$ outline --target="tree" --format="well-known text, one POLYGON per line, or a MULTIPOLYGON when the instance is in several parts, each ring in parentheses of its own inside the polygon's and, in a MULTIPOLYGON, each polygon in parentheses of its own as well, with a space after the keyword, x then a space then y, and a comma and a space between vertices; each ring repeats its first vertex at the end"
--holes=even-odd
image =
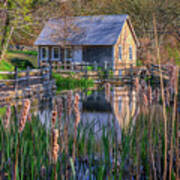
POLYGON ((2 59, 5 53, 8 46, 10 40, 11 40, 12 36, 16 37, 16 39, 22 36, 23 35, 33 36, 33 28, 39 26, 45 20, 47 15, 49 11, 46 11, 47 7, 50 7, 49 4, 51 4, 51 0, 4 0, 0 1, 0 15, 1 19, 0 36, 0 59, 2 59))

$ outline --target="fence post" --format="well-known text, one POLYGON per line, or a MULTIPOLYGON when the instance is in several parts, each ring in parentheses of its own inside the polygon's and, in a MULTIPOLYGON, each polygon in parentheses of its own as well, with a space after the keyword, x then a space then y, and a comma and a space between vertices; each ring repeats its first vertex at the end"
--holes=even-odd
POLYGON ((15 70, 14 77, 15 81, 14 86, 15 92, 18 88, 18 68, 19 67, 15 66, 15 70))
POLYGON ((27 67, 26 72, 26 78, 27 78, 26 82, 26 86, 29 87, 30 82, 28 81, 30 81, 29 77, 29 73, 30 69, 28 65, 27 67))
POLYGON ((49 70, 49 80, 53 79, 52 78, 52 65, 50 63, 49 70))
POLYGON ((97 67, 97 63, 98 62, 94 61, 94 69, 96 72, 98 68, 97 67))
POLYGON ((82 73, 83 69, 84 63, 83 60, 81 65, 80 63, 80 70, 82 73))
POLYGON ((88 78, 88 63, 86 61, 85 66, 85 78, 88 78))
POLYGON ((67 68, 66 61, 64 61, 64 70, 68 69, 67 68))

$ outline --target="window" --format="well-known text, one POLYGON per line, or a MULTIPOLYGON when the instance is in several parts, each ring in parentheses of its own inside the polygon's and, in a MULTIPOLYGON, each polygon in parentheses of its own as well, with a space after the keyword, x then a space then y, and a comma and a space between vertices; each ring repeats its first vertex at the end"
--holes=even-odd
POLYGON ((120 44, 119 49, 119 59, 122 60, 122 46, 120 44))
POLYGON ((52 50, 52 60, 59 60, 60 58, 60 48, 58 47, 53 47, 52 50))
POLYGON ((41 60, 48 60, 48 47, 41 47, 41 60))
POLYGON ((118 108, 120 114, 122 110, 122 97, 120 95, 118 102, 118 108))
POLYGON ((72 60, 72 48, 66 48, 65 51, 65 60, 72 60))
POLYGON ((132 60, 133 58, 132 50, 132 46, 130 46, 129 49, 129 59, 132 60))

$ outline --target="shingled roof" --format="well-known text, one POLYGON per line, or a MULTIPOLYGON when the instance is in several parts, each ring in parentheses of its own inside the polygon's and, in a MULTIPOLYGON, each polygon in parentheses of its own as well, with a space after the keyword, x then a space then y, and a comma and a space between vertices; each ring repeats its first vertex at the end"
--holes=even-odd
POLYGON ((35 45, 62 45, 65 41, 66 40, 66 44, 73 45, 111 45, 115 44, 120 34, 125 21, 128 17, 128 15, 100 15, 98 16, 82 16, 72 17, 67 20, 61 19, 52 19, 48 21, 39 36, 35 42, 35 45), (67 39, 64 39, 65 35, 67 39), (66 26, 66 31, 65 29, 66 26))

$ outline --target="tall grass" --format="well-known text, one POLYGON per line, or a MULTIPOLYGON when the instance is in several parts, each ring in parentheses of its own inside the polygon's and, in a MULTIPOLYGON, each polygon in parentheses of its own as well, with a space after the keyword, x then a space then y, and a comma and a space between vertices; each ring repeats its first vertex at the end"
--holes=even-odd
MULTIPOLYGON (((167 132, 164 128, 163 107, 159 104, 151 104, 147 106, 139 104, 140 112, 134 122, 132 116, 129 124, 127 128, 122 128, 120 141, 117 135, 117 129, 121 127, 115 126, 115 117, 111 126, 101 125, 97 133, 93 132, 96 125, 94 122, 85 124, 79 120, 79 97, 77 94, 73 99, 71 91, 68 96, 69 102, 61 100, 56 100, 57 104, 54 104, 53 113, 57 108, 57 112, 52 114, 51 120, 52 128, 47 128, 45 124, 43 125, 36 116, 32 116, 30 120, 23 124, 23 130, 19 137, 19 121, 13 116, 10 117, 8 129, 4 127, 3 121, 0 121, 0 177, 10 179, 37 179, 100 179, 162 179, 164 168, 164 161, 165 145, 164 134, 167 133, 168 141, 172 143, 169 147, 172 152, 178 152, 178 147, 176 146, 177 140, 177 133, 173 124, 178 124, 178 119, 173 116, 175 110, 170 108, 167 112, 167 132), (98 134, 101 134, 99 138, 98 134), (67 107, 69 108, 67 112, 67 107)), ((171 173, 168 178, 174 179, 178 177, 176 158, 175 153, 168 157, 167 166, 171 167, 171 173)))

